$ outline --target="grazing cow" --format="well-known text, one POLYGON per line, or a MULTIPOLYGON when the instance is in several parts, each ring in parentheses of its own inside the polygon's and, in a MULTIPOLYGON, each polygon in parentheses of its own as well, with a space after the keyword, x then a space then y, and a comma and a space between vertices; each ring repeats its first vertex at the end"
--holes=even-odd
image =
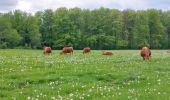
POLYGON ((73 54, 73 47, 64 47, 60 53, 60 55, 69 53, 72 54, 73 54))
POLYGON ((52 53, 52 51, 51 47, 44 47, 44 51, 43 52, 44 54, 48 54, 52 53))
POLYGON ((112 55, 114 54, 110 51, 102 51, 102 55, 112 55))
POLYGON ((169 51, 167 51, 165 52, 170 53, 170 50, 167 50, 169 51))
POLYGON ((91 49, 87 47, 88 48, 84 48, 83 50, 83 54, 90 53, 91 49))
POLYGON ((151 52, 149 48, 147 47, 143 47, 141 50, 141 54, 140 52, 141 57, 143 57, 143 60, 150 60, 151 52))

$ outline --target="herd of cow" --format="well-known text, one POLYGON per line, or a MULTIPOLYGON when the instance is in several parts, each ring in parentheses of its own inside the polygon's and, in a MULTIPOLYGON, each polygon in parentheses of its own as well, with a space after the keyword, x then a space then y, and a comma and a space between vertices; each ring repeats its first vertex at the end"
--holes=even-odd
MULTIPOLYGON (((143 47, 141 50, 140 54, 144 61, 145 60, 150 60, 151 54, 151 50, 147 47, 143 47)), ((69 53, 73 54, 74 49, 72 48, 74 47, 65 47, 61 50, 60 55, 69 53)), ((52 51, 51 47, 44 47, 44 51, 43 52, 44 54, 48 54, 52 53, 52 51)), ((91 49, 88 47, 83 49, 83 54, 85 54, 90 53, 91 49)), ((102 55, 112 55, 114 54, 110 51, 102 51, 102 55)), ((169 53, 170 53, 170 49, 169 51, 166 52, 169 53)))

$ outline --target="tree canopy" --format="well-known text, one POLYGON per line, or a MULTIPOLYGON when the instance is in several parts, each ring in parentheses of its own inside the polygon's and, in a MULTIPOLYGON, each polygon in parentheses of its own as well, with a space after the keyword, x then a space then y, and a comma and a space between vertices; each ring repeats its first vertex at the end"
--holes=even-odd
POLYGON ((147 46, 153 49, 165 49, 170 48, 170 11, 163 11, 154 9, 142 10, 136 10, 138 11, 128 9, 121 11, 117 9, 111 9, 100 7, 102 8, 92 10, 86 9, 74 8, 68 9, 64 7, 55 10, 47 9, 41 12, 40 10, 33 15, 19 10, 12 11, 14 12, 2 13, 0 15, 0 48, 19 48, 17 47, 26 48, 41 48, 44 46, 50 46, 54 49, 60 49, 66 46, 72 46, 76 49, 81 49, 85 47, 89 47, 93 49, 138 49, 144 46, 147 46))

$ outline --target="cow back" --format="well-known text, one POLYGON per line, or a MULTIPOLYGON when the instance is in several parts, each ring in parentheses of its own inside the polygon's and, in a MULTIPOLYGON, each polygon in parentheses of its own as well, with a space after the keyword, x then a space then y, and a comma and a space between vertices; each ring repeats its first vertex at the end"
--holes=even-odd
POLYGON ((83 53, 88 53, 92 50, 89 48, 84 48, 83 51, 83 53))
POLYGON ((102 54, 105 55, 112 55, 114 54, 110 51, 103 51, 102 54))
POLYGON ((51 47, 44 47, 44 54, 52 53, 52 51, 51 47))
POLYGON ((61 52, 60 54, 71 53, 73 53, 73 47, 64 47, 61 52))
POLYGON ((141 50, 141 54, 140 52, 141 56, 145 59, 144 60, 148 59, 148 61, 151 55, 151 52, 149 48, 147 47, 143 47, 141 50))

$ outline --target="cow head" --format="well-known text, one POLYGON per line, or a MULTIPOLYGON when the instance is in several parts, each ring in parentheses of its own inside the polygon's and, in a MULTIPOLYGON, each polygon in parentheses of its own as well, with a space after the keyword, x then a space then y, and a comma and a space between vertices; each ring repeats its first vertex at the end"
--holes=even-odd
POLYGON ((148 61, 149 59, 150 61, 150 57, 149 54, 148 54, 144 56, 144 59, 148 61))

